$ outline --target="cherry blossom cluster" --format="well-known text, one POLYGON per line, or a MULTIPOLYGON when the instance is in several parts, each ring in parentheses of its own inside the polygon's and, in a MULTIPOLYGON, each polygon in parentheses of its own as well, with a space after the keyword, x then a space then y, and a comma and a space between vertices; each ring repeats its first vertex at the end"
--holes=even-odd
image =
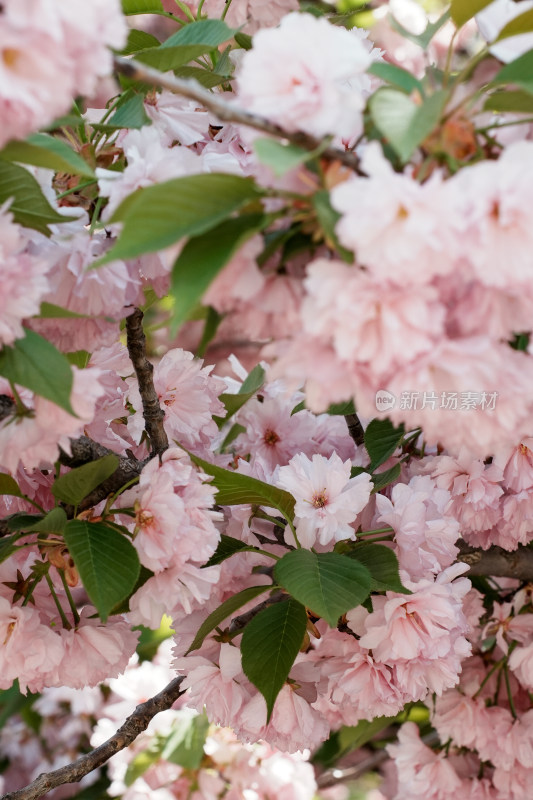
POLYGON ((533 151, 529 121, 531 81, 512 66, 524 39, 510 52, 490 43, 517 11, 512 0, 498 0, 464 25, 454 3, 451 22, 432 20, 435 36, 423 48, 427 17, 412 0, 375 4, 374 30, 348 29, 325 7, 302 13, 296 0, 153 3, 146 15, 142 3, 6 0, 0 4, 0 172, 0 691, 13 691, 40 716, 39 731, 26 727, 27 715, 12 715, 1 735, 0 788, 8 791, 104 742, 140 702, 178 674, 185 694, 107 767, 108 793, 111 797, 311 800, 318 790, 309 754, 350 727, 389 717, 392 763, 381 798, 527 800, 533 772, 533 604, 528 581, 490 576, 468 579, 468 546, 480 560, 496 546, 518 558, 533 542, 531 210, 533 151), (294 607, 295 635, 279 658, 289 664, 278 685, 267 689, 251 666, 247 637, 267 614, 294 607), (174 634, 153 662, 137 662, 139 631, 158 630, 165 614, 174 634), (445 398, 461 395, 495 399, 459 408, 445 398), (303 554, 316 572, 291 574, 288 565, 303 554), (212 91, 202 94, 176 81, 193 74, 212 91), (187 751, 185 730, 205 737, 196 753, 187 751), (217 201, 217 180, 228 189, 229 212, 217 201), (501 78, 499 60, 510 62, 511 79, 501 78), (182 238, 172 233, 191 216, 182 238), (131 333, 140 315, 145 333, 131 333), (209 187, 199 203, 196 186, 209 187))

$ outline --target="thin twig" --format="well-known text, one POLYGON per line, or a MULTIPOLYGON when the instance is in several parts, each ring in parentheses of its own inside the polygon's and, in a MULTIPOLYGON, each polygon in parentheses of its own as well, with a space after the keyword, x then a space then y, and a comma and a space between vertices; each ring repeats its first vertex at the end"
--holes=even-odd
MULTIPOLYGON (((221 121, 238 123, 288 141, 312 152, 321 146, 321 141, 300 131, 288 132, 279 126, 262 117, 239 108, 237 104, 205 89, 194 79, 183 79, 163 74, 132 59, 116 56, 114 62, 116 70, 130 79, 166 89, 172 92, 193 100, 211 112, 221 121)), ((332 161, 338 161, 360 174, 365 174, 360 169, 360 160, 356 154, 333 147, 327 147, 321 152, 320 157, 332 161)))
MULTIPOLYGON (((349 780, 355 780, 370 771, 375 769, 391 758, 385 748, 374 753, 362 761, 358 764, 344 768, 338 768, 334 767, 321 774, 317 779, 317 784, 319 789, 324 789, 349 780)), ((439 737, 437 731, 433 731, 422 738, 422 742, 429 747, 439 743, 439 737)), ((395 719, 391 717, 391 725, 395 719)))
POLYGON ((149 437, 153 455, 160 455, 168 448, 169 444, 163 423, 166 413, 161 409, 158 396, 153 383, 153 366, 146 357, 146 340, 142 325, 143 313, 138 307, 126 319, 127 345, 130 358, 133 364, 138 381, 140 394, 142 401, 146 432, 149 437))
POLYGON ((171 708, 172 704, 184 693, 179 689, 184 678, 182 676, 172 680, 163 690, 150 699, 138 706, 116 733, 101 745, 90 752, 80 757, 73 762, 49 773, 43 773, 27 786, 21 789, 4 794, 0 800, 35 800, 61 785, 69 783, 77 783, 86 775, 106 763, 111 757, 131 744, 148 726, 153 717, 159 712, 171 708))

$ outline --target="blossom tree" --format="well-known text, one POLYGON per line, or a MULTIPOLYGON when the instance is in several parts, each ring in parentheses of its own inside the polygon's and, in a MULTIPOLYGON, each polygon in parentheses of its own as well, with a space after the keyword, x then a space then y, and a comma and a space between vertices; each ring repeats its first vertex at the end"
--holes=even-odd
POLYGON ((425 11, 413 0, 368 3, 235 0, 5 0, 0 6, 0 651, 0 784, 5 800, 32 800, 39 797, 282 800, 345 797, 343 782, 372 771, 368 800, 526 800, 533 775, 533 325, 533 136, 533 1, 453 0, 425 11))

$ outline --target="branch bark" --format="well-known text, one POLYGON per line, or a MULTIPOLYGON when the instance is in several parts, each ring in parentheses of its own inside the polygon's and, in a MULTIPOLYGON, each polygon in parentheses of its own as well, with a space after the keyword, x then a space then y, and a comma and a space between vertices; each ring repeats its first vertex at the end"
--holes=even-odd
MULTIPOLYGON (((116 471, 107 479, 90 493, 80 504, 78 509, 81 511, 96 505, 111 494, 117 491, 125 484, 138 476, 149 459, 141 461, 134 457, 123 457, 117 456, 119 460, 119 465, 116 471)), ((82 436, 77 439, 70 439, 71 455, 60 449, 59 461, 62 465, 75 468, 99 459, 110 454, 117 455, 112 451, 86 436, 82 436)))
POLYGON ((146 340, 142 326, 143 312, 137 308, 126 319, 127 345, 130 358, 133 364, 139 385, 139 389, 142 401, 146 432, 149 436, 153 455, 161 455, 169 446, 168 438, 163 425, 165 413, 160 407, 159 400, 153 381, 153 366, 146 357, 146 340))
POLYGON ((514 551, 508 552, 496 546, 492 546, 487 551, 472 547, 462 541, 458 543, 460 550, 457 560, 469 565, 469 571, 465 576, 488 576, 512 578, 524 581, 533 581, 533 551, 530 547, 521 545, 514 551))
POLYGON ((42 773, 30 784, 22 789, 4 794, 0 800, 35 800, 61 785, 69 783, 77 783, 86 775, 106 763, 111 757, 131 744, 148 726, 153 717, 161 711, 170 708, 183 692, 179 690, 184 676, 172 680, 162 691, 144 703, 140 704, 114 735, 101 745, 70 764, 48 773, 42 773))
MULTIPOLYGON (((238 107, 235 103, 226 101, 220 96, 204 89, 197 81, 190 79, 183 79, 163 74, 132 59, 116 56, 114 62, 116 70, 130 79, 165 89, 195 101, 212 113, 221 121, 237 123, 285 140, 310 151, 320 148, 323 142, 302 132, 288 132, 264 118, 238 107)), ((332 147, 325 147, 319 157, 332 161, 338 161, 361 175, 366 175, 361 171, 359 158, 355 153, 332 147)))
POLYGON ((357 415, 355 414, 348 414, 344 416, 351 438, 358 447, 364 444, 364 429, 357 415))

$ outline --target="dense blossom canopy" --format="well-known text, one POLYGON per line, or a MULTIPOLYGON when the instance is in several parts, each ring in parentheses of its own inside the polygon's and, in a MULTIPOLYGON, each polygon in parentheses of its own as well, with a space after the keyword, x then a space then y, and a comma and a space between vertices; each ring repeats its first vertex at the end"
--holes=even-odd
POLYGON ((83 777, 82 798, 226 800, 346 800, 345 779, 383 767, 353 789, 368 800, 530 800, 533 775, 533 343, 532 129, 533 2, 435 1, 427 14, 415 0, 314 2, 241 0, 5 0, 0 5, 0 729, 0 788, 10 797, 78 797, 75 782, 83 777), (107 755, 97 768, 67 766, 101 745, 107 755), (64 765, 32 790, 9 794, 64 765), (123 725, 132 746, 111 737, 123 725))

